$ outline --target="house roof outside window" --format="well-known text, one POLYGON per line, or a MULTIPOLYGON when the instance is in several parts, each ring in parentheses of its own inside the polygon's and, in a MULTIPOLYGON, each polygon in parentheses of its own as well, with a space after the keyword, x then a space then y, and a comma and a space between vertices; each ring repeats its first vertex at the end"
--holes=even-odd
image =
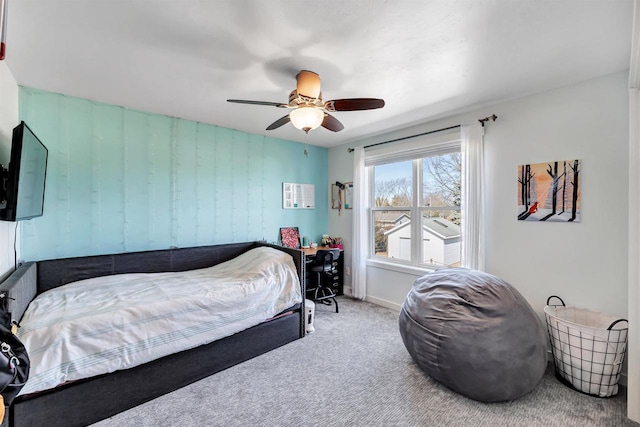
MULTIPOLYGON (((443 240, 446 240, 460 237, 461 233, 461 229, 460 226, 444 218, 438 217, 431 217, 423 216, 423 228, 443 240)), ((409 225, 411 221, 405 213, 396 218, 400 220, 403 216, 408 218, 408 220, 401 221, 396 221, 397 225, 384 233, 387 236, 409 225)))

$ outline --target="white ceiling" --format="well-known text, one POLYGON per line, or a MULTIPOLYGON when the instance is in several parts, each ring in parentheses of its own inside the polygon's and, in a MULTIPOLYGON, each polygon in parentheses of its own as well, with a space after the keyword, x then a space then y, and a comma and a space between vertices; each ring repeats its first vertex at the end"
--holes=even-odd
POLYGON ((481 106, 628 69, 630 59, 633 0, 344 0, 338 1, 276 0, 9 0, 6 62, 20 85, 280 138, 304 142, 306 134, 289 124, 270 132, 264 129, 285 114, 286 110, 270 107, 226 103, 228 98, 286 103, 299 69, 313 70, 321 76, 324 100, 355 97, 383 97, 387 106, 379 110, 333 113, 346 127, 337 134, 322 128, 311 131, 307 143, 329 147, 481 106))

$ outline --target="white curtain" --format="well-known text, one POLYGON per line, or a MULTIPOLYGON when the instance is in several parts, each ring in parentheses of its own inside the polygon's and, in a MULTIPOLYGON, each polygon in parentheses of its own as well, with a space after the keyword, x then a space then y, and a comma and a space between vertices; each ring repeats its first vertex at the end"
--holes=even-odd
POLYGON ((368 183, 364 159, 365 157, 364 148, 359 147, 354 149, 353 180, 353 223, 352 250, 352 289, 353 297, 360 299, 365 299, 366 295, 366 262, 368 255, 368 226, 369 220, 368 216, 369 196, 368 183))
POLYGON ((478 121, 473 124, 461 126, 462 175, 462 199, 461 203, 462 217, 462 265, 468 268, 485 271, 484 240, 484 210, 483 206, 484 190, 484 129, 478 121))

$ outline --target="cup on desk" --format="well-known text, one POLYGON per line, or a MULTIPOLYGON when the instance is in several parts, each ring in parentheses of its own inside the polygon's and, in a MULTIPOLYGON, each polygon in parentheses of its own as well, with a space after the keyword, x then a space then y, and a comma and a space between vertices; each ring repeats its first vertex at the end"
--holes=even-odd
POLYGON ((302 246, 305 247, 309 247, 309 237, 307 236, 303 236, 302 239, 302 246))

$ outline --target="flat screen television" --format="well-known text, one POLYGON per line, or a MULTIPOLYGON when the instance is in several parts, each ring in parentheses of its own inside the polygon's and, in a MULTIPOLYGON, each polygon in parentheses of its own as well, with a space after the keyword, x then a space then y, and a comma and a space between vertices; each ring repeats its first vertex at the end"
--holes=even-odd
POLYGON ((44 197, 48 151, 44 145, 26 124, 23 120, 13 131, 10 159, 8 170, 3 168, 0 190, 5 190, 0 192, 0 220, 11 221, 16 221, 29 219, 43 215, 44 197))

